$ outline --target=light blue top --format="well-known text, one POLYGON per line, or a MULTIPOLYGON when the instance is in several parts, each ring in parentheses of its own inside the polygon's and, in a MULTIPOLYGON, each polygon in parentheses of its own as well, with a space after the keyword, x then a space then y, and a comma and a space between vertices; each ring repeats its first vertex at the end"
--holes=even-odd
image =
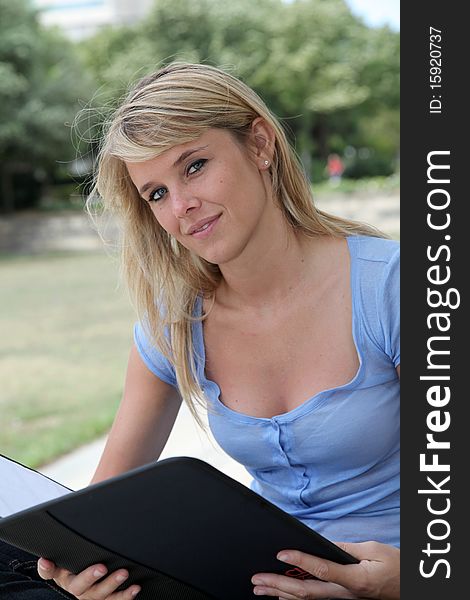
MULTIPOLYGON (((400 362, 399 309, 399 242, 364 236, 351 236, 347 239, 351 260, 352 322, 353 336, 360 363, 356 376, 347 384, 318 393, 293 410, 271 418, 259 418, 233 411, 220 402, 220 390, 216 383, 206 378, 204 371, 205 355, 202 322, 194 323, 193 332, 199 381, 206 395, 210 429, 221 447, 236 460, 243 464, 253 477, 252 489, 333 541, 359 541, 374 540, 399 546, 399 441, 399 380, 395 371, 400 362)), ((141 325, 135 326, 135 342, 144 362, 153 373, 169 384, 176 386, 175 372, 168 361, 148 342, 141 325)), ((196 307, 199 312, 202 307, 201 299, 196 307)))

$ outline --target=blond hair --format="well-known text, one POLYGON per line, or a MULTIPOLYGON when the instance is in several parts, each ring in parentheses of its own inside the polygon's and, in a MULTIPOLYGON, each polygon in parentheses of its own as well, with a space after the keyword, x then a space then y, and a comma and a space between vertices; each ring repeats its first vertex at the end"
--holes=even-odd
POLYGON ((200 64, 172 63, 140 81, 130 92, 115 113, 107 128, 100 151, 94 189, 88 201, 98 195, 105 208, 120 217, 122 231, 122 262, 123 272, 139 319, 143 322, 152 341, 174 366, 179 392, 198 422, 196 403, 204 403, 203 393, 196 377, 196 360, 192 336, 192 325, 195 319, 205 317, 194 315, 197 296, 212 297, 221 280, 220 268, 191 252, 169 236, 156 220, 148 204, 139 195, 128 174, 125 162, 137 162, 152 159, 173 146, 193 141, 210 128, 222 128, 244 141, 254 119, 261 116, 275 132, 275 149, 270 173, 273 193, 289 225, 308 236, 329 235, 345 237, 354 234, 384 236, 381 232, 367 225, 333 216, 317 209, 314 205, 309 184, 298 159, 278 121, 255 92, 235 77, 215 67, 200 64))

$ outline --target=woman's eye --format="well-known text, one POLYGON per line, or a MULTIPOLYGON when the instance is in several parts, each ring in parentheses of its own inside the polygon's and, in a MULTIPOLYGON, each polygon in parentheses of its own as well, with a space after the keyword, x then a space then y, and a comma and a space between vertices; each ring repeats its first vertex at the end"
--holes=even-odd
POLYGON ((156 189, 150 194, 149 201, 157 201, 161 199, 167 191, 165 187, 160 187, 156 189))
POLYGON ((199 159, 191 164, 187 170, 187 174, 190 175, 195 173, 201 169, 207 161, 206 159, 199 159))

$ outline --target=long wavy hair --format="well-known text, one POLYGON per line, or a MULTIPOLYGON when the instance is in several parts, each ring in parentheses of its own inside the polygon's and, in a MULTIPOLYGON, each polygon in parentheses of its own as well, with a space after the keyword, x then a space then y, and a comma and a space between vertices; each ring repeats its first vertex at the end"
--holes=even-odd
POLYGON ((212 66, 177 62, 171 64, 140 80, 129 93, 107 124, 98 158, 94 187, 88 201, 88 209, 98 197, 104 209, 118 216, 121 225, 122 269, 134 307, 151 340, 174 366, 179 392, 200 424, 196 404, 204 404, 204 397, 196 376, 196 360, 192 337, 194 319, 204 319, 206 315, 195 315, 195 304, 198 297, 212 298, 222 278, 219 268, 191 252, 174 240, 157 222, 148 204, 139 195, 128 174, 125 163, 150 160, 173 146, 195 140, 211 127, 229 130, 239 141, 244 141, 254 120, 261 116, 275 132, 274 157, 269 170, 274 197, 291 227, 308 236, 326 235, 344 237, 353 234, 384 236, 380 231, 368 225, 334 216, 317 209, 314 204, 310 186, 299 160, 278 120, 254 91, 231 74, 212 66))

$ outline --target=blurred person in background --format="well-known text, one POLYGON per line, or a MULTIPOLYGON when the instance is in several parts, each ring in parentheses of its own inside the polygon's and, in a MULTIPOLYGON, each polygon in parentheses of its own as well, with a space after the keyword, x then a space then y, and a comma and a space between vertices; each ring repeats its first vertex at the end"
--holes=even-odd
POLYGON ((344 165, 342 159, 337 153, 333 153, 328 156, 327 165, 327 171, 329 178, 330 182, 335 185, 339 184, 341 180, 344 170, 344 165))

